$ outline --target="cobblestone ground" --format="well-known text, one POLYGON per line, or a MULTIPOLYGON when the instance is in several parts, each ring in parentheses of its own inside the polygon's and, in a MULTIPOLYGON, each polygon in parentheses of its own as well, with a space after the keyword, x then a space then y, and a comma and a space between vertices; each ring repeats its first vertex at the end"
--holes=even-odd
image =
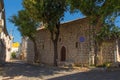
POLYGON ((120 70, 109 71, 103 70, 98 70, 100 69, 94 70, 76 70, 62 69, 53 67, 43 66, 39 66, 31 65, 24 63, 20 61, 14 61, 16 62, 7 63, 4 67, 4 74, 2 76, 0 80, 120 80, 120 70))

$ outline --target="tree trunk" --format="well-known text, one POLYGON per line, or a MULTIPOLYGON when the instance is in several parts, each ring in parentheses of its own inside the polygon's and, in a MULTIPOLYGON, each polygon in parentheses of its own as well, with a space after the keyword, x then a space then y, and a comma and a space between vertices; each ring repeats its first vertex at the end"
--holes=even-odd
POLYGON ((97 64, 97 62, 98 58, 97 60, 98 51, 98 47, 99 47, 97 43, 97 41, 95 41, 95 51, 94 52, 95 54, 94 59, 95 57, 94 62, 95 67, 97 64))
POLYGON ((58 41, 60 30, 60 22, 58 22, 55 27, 56 29, 56 31, 50 31, 51 35, 51 39, 53 43, 53 47, 54 51, 53 54, 54 52, 54 66, 58 66, 58 62, 57 64, 58 60, 58 41))
POLYGON ((37 63, 38 63, 39 55, 38 54, 37 45, 35 39, 32 39, 34 46, 34 62, 37 63))
POLYGON ((54 49, 54 66, 58 66, 57 61, 58 63, 58 50, 57 45, 57 41, 54 41, 53 43, 54 47, 53 45, 54 49))
POLYGON ((101 49, 102 45, 102 42, 98 41, 95 41, 95 59, 94 63, 95 61, 95 66, 96 66, 100 64, 101 64, 101 63, 102 57, 101 59, 102 55, 102 47, 101 49))
POLYGON ((89 25, 90 33, 89 35, 90 45, 89 58, 89 65, 94 65, 95 57, 95 47, 94 44, 95 46, 94 33, 94 26, 92 25, 93 26, 89 25))
POLYGON ((100 55, 99 60, 99 65, 102 65, 103 63, 103 59, 102 46, 102 42, 100 46, 99 44, 99 57, 100 55))

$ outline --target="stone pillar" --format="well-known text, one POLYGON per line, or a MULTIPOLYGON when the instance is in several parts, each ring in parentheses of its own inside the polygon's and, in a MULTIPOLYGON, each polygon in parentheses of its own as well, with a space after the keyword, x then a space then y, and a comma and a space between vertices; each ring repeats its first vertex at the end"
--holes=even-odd
POLYGON ((119 52, 118 47, 118 39, 116 39, 115 48, 114 54, 115 58, 114 57, 115 62, 120 62, 119 52))
POLYGON ((94 62, 95 56, 93 51, 90 51, 89 56, 89 65, 94 65, 95 63, 94 62))
POLYGON ((95 65, 102 65, 103 63, 103 56, 102 51, 102 47, 101 45, 98 53, 97 56, 97 64, 95 65))
POLYGON ((95 63, 95 46, 94 33, 94 26, 90 26, 89 29, 89 37, 90 45, 89 58, 89 65, 94 65, 95 63))
POLYGON ((0 21, 2 18, 2 12, 0 12, 0 21))

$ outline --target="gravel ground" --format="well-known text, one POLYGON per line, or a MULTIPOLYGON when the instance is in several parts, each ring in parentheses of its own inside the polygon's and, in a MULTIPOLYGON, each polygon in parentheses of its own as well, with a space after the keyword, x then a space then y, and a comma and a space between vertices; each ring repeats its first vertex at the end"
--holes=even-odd
POLYGON ((13 61, 15 62, 8 63, 5 65, 4 70, 4 75, 3 73, 2 78, 0 77, 1 79, 0 80, 120 80, 120 70, 107 71, 103 69, 96 69, 92 70, 82 69, 76 70, 66 69, 62 69, 54 67, 42 66, 37 66, 28 64, 18 61, 13 61))

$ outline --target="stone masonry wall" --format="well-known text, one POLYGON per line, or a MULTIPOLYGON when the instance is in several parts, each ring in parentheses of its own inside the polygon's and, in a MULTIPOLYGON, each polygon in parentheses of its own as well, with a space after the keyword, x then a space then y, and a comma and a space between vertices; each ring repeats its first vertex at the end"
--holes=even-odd
MULTIPOLYGON (((92 27, 87 24, 89 23, 87 19, 88 18, 82 18, 84 19, 80 19, 65 23, 62 23, 60 29, 60 34, 58 42, 58 63, 65 62, 70 62, 75 64, 76 65, 88 66, 90 61, 90 49, 91 51, 90 44, 91 46, 90 42, 91 38, 89 37, 93 34, 90 33, 90 27, 92 27), (66 55, 62 56, 62 55, 63 52, 64 51, 65 54, 66 55), (63 58, 64 61, 60 60, 63 58), (64 48, 64 50, 63 50, 62 52, 62 48, 64 48), (64 59, 64 56, 66 57, 64 59)), ((39 62, 45 64, 53 65, 53 57, 54 59, 53 50, 53 44, 50 37, 50 32, 44 28, 42 28, 37 31, 36 38, 38 48, 39 56, 39 62)), ((113 62, 114 60, 114 55, 113 57, 114 50, 113 46, 115 45, 113 43, 105 44, 106 43, 102 44, 102 49, 103 47, 101 58, 102 56, 102 62, 113 62)), ((33 54, 31 54, 31 50, 33 50, 33 46, 32 48, 27 48, 29 49, 28 52, 29 53, 28 58, 32 60, 30 57, 31 55, 33 58, 33 54)), ((30 45, 27 47, 32 47, 30 46, 34 44, 28 43, 30 45)), ((98 28, 96 27, 95 27, 96 29, 98 28)))
MULTIPOLYGON (((88 29, 89 31, 89 27, 86 23, 88 22, 87 21, 86 19, 81 19, 83 20, 78 20, 68 23, 61 24, 60 33, 60 35, 58 43, 58 51, 59 55, 58 62, 62 62, 60 61, 61 57, 61 48, 64 46, 66 50, 66 61, 64 62, 72 62, 76 64, 79 64, 88 65, 89 61, 89 34, 88 29), (83 42, 79 40, 81 39, 79 38, 83 38, 84 39, 83 42)), ((50 35, 49 31, 48 31, 44 29, 43 29, 39 31, 38 32, 36 36, 37 36, 38 49, 39 51, 39 58, 41 63, 52 64, 53 64, 53 43, 51 42, 50 35)))
POLYGON ((42 63, 52 65, 53 63, 53 45, 51 41, 50 34, 47 30, 44 29, 39 31, 38 32, 36 36, 37 36, 37 41, 38 45, 37 43, 39 54, 39 61, 42 63))
POLYGON ((34 46, 33 42, 29 39, 27 37, 27 40, 25 44, 26 47, 23 48, 26 48, 26 52, 25 57, 26 55, 26 61, 29 63, 34 63, 34 46))
POLYGON ((115 47, 115 40, 114 42, 112 41, 110 42, 104 42, 102 45, 102 53, 103 59, 103 63, 112 62, 114 62, 114 57, 115 59, 114 55, 115 47))
POLYGON ((61 31, 60 35, 61 41, 59 41, 59 48, 58 46, 59 50, 59 62, 60 60, 61 48, 63 45, 66 49, 66 62, 72 62, 76 64, 77 65, 82 65, 87 66, 89 63, 89 49, 90 51, 89 42, 89 26, 85 23, 88 23, 86 19, 81 19, 83 20, 78 20, 68 23, 66 23, 62 24, 61 30, 59 31, 61 31), (80 41, 80 39, 83 39, 83 41, 80 41))

